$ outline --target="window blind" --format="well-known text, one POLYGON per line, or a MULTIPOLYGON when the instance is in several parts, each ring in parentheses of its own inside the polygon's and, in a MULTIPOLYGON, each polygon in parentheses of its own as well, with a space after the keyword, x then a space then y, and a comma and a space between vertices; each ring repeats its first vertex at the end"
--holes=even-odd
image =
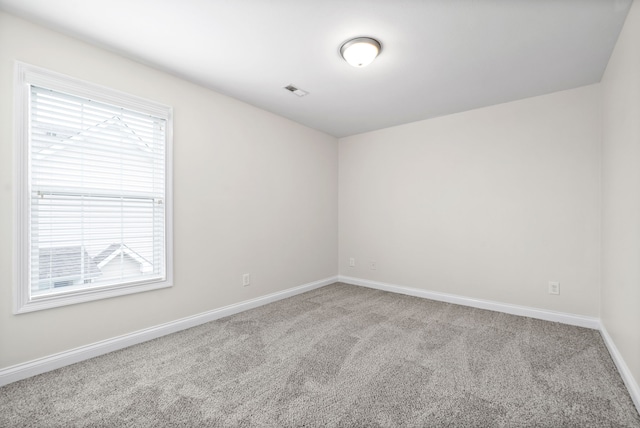
POLYGON ((30 290, 33 297, 97 287, 119 286, 138 282, 163 280, 166 274, 166 248, 165 211, 166 119, 148 114, 37 86, 30 85, 29 167, 31 179, 29 191, 30 211, 30 290))

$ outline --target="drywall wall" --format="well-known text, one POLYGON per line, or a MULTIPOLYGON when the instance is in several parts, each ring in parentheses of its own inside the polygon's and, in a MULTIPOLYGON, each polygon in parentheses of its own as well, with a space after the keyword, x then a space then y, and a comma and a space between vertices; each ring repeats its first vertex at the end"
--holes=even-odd
POLYGON ((625 361, 635 379, 636 385, 640 382, 640 4, 636 1, 631 8, 602 80, 603 134, 603 170, 602 174, 603 188, 603 246, 601 312, 602 322, 625 361))
POLYGON ((588 316, 599 316, 600 234, 600 130, 599 85, 592 85, 575 89, 344 138, 339 140, 339 257, 340 275, 433 291, 588 316), (561 282, 561 295, 548 295, 549 280, 561 282), (356 267, 349 267, 350 257, 355 258, 356 267), (370 261, 376 261, 376 270, 371 269, 370 261))
POLYGON ((0 12, 0 186, 0 369, 12 365, 245 300, 334 276, 337 270, 337 139, 79 41, 0 12), (13 154, 13 72, 15 59, 174 106, 174 287, 166 289, 19 315, 12 315, 13 154), (242 288, 241 275, 246 272, 252 273, 252 285, 242 288))

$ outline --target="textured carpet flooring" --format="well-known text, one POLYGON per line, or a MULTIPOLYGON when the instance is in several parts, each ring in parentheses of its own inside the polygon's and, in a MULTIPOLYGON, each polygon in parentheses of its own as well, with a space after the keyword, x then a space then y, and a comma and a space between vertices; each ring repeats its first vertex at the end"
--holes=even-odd
POLYGON ((342 284, 336 284, 70 366, 0 388, 0 427, 233 427, 237 426, 274 427, 378 427, 640 427, 640 418, 597 331, 405 296, 342 284))

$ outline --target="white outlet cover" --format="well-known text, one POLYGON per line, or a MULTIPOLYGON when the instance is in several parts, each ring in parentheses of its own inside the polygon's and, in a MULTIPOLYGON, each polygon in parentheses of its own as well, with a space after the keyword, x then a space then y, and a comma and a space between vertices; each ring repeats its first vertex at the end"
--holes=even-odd
POLYGON ((355 258, 350 258, 349 261, 349 266, 351 267, 355 267, 355 258))
POLYGON ((560 293, 560 283, 556 281, 549 281, 548 286, 548 293, 550 294, 559 295, 560 293))

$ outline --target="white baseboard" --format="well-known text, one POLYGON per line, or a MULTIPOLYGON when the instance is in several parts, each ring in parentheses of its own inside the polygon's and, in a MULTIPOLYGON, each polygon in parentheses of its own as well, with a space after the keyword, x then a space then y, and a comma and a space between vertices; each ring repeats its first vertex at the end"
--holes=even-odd
POLYGON ((599 330, 636 407, 640 413, 640 388, 607 331, 599 319, 595 318, 496 302, 390 284, 344 276, 335 276, 321 280, 206 312, 77 348, 6 368, 0 370, 0 386, 30 377, 140 343, 254 308, 331 284, 338 281, 343 283, 362 286, 402 294, 462 305, 573 325, 599 330))
POLYGON ((344 283, 423 298, 477 308, 484 309, 533 318, 556 322, 594 329, 600 329, 600 321, 598 318, 565 313, 529 307, 472 298, 446 293, 436 292, 357 278, 345 276, 339 276, 338 280, 344 283))
POLYGON ((88 345, 9 367, 0 370, 0 386, 4 385, 98 356, 189 328, 286 298, 337 282, 338 276, 331 277, 253 299, 166 323, 88 345))
POLYGON ((612 339, 605 328, 604 324, 601 324, 600 331, 604 341, 613 360, 628 390, 637 410, 640 414, 640 388, 612 339))

